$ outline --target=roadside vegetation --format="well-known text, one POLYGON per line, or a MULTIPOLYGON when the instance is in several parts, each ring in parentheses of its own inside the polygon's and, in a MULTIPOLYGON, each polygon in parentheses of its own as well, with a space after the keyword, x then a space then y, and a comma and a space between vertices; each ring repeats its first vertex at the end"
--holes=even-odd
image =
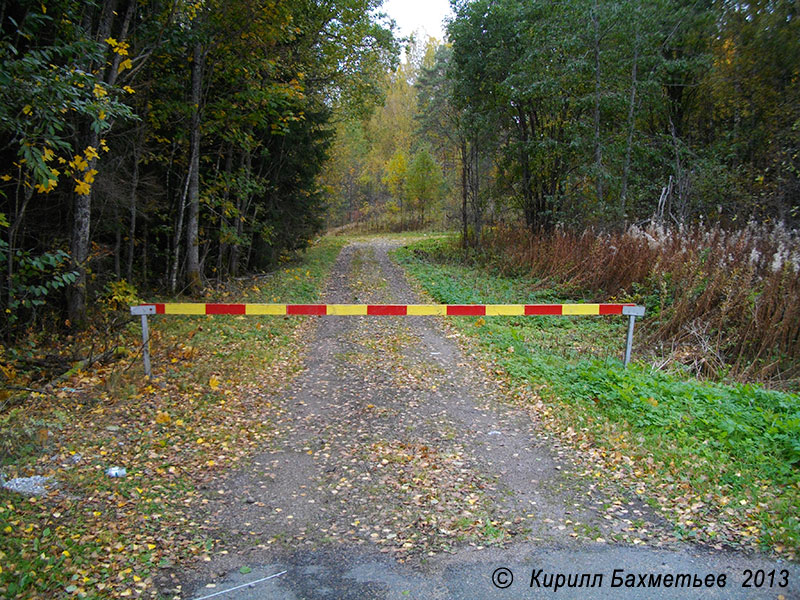
MULTIPOLYGON (((138 350, 141 343, 139 323, 129 317, 117 340, 128 356, 111 364, 73 372, 51 388, 20 397, 6 397, 0 421, 2 471, 6 479, 35 475, 51 477, 57 484, 46 497, 23 495, 0 488, 0 594, 4 598, 103 597, 156 596, 157 576, 169 578, 170 569, 189 559, 202 560, 216 544, 192 518, 192 508, 201 501, 198 485, 210 485, 213 479, 270 442, 276 432, 281 411, 270 402, 301 365, 304 342, 301 335, 310 322, 304 317, 187 317, 151 318, 154 379, 144 379, 138 350), (105 471, 112 466, 125 467, 127 476, 111 479, 105 471)), ((265 276, 244 278, 208 293, 207 301, 315 302, 344 240, 326 238, 308 251, 302 260, 287 262, 280 270, 265 276)))
POLYGON ((604 233, 591 229, 578 232, 568 229, 532 234, 520 228, 504 226, 487 231, 484 248, 468 253, 481 265, 494 272, 532 277, 537 290, 552 288, 568 294, 586 294, 603 300, 622 298, 647 306, 650 326, 644 333, 645 344, 654 361, 709 379, 730 379, 743 382, 760 381, 797 391, 800 383, 800 236, 796 230, 752 223, 738 230, 699 226, 671 228, 651 224, 646 229, 633 226, 624 232, 604 233))
MULTIPOLYGON (((667 307, 656 304, 653 297, 619 292, 614 301, 638 301, 648 305, 648 316, 638 324, 633 365, 625 370, 621 362, 626 324, 625 319, 590 317, 498 317, 449 319, 470 349, 490 361, 492 374, 506 381, 512 397, 552 431, 569 440, 586 463, 585 476, 622 484, 670 518, 678 535, 717 547, 761 548, 794 559, 800 549, 800 522, 797 511, 800 501, 800 397, 796 394, 769 390, 757 385, 697 379, 690 371, 655 360, 649 340, 671 316, 667 307)), ((502 276, 497 254, 466 255, 455 237, 417 242, 397 252, 397 257, 436 303, 547 303, 569 301, 609 301, 609 296, 588 285, 571 285, 518 272, 502 276)))

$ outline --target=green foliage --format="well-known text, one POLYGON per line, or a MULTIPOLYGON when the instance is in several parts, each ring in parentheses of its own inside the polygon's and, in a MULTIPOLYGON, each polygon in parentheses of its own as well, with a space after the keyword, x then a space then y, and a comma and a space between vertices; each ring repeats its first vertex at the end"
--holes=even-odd
MULTIPOLYGON (((653 215, 683 223, 702 218, 735 220, 742 212, 796 219, 797 153, 795 130, 800 108, 800 97, 792 59, 798 51, 796 8, 791 2, 707 3, 628 0, 613 3, 584 0, 566 3, 512 0, 455 2, 456 17, 447 28, 453 45, 448 72, 455 90, 447 104, 462 112, 472 127, 495 133, 497 144, 483 143, 478 150, 491 156, 500 168, 493 174, 495 199, 515 208, 531 229, 558 223, 612 225, 653 215)), ((421 120, 433 129, 442 110, 441 94, 426 81, 423 108, 433 111, 421 120)))
POLYGON ((321 179, 328 195, 329 223, 339 225, 343 223, 370 220, 374 226, 383 221, 396 222, 399 229, 409 219, 410 211, 407 189, 407 173, 414 151, 419 144, 416 136, 417 96, 416 82, 425 60, 421 55, 433 54, 433 42, 421 44, 414 40, 407 51, 408 60, 389 73, 381 76, 383 103, 368 114, 353 115, 349 113, 338 115, 345 121, 338 129, 331 153, 331 160, 321 179), (394 212, 399 212, 399 219, 394 219, 394 212))
POLYGON ((583 57, 586 51, 580 33, 583 25, 580 21, 586 10, 581 3, 547 3, 506 0, 496 2, 480 1, 462 4, 449 29, 453 44, 453 75, 457 105, 475 117, 486 129, 503 131, 498 157, 504 174, 503 186, 516 189, 510 198, 521 210, 528 225, 534 227, 553 225, 560 202, 560 183, 568 172, 575 169, 577 153, 585 144, 582 101, 587 92, 583 57))
POLYGON ((699 440, 704 444, 729 455, 731 460, 745 468, 761 471, 767 476, 782 482, 789 482, 796 476, 795 469, 800 459, 800 398, 796 395, 765 390, 756 386, 725 386, 694 381, 680 381, 670 376, 639 366, 620 371, 618 364, 594 361, 578 364, 572 379, 550 372, 548 379, 558 381, 558 393, 593 401, 611 420, 625 419, 636 428, 679 440, 699 440))
POLYGON ((383 176, 381 180, 387 187, 392 198, 402 203, 407 196, 408 158, 404 150, 398 148, 386 164, 383 176))
POLYGON ((4 214, 8 258, 0 285, 0 295, 8 305, 12 298, 41 298, 40 287, 15 290, 15 260, 39 255, 51 248, 69 248, 79 277, 68 282, 68 294, 48 294, 55 310, 68 299, 71 316, 95 299, 108 299, 108 280, 127 281, 146 291, 164 283, 177 291, 184 279, 199 285, 207 275, 219 280, 251 270, 273 267, 285 254, 304 247, 322 229, 325 204, 318 178, 327 158, 334 126, 333 115, 363 116, 383 94, 384 73, 396 64, 398 44, 378 13, 378 0, 335 0, 322 5, 312 0, 267 2, 147 2, 102 0, 46 3, 18 0, 5 3, 0 13, 0 150, 5 166, 0 172, 0 213, 4 214), (204 272, 196 273, 195 250, 204 272))
POLYGON ((103 301, 112 309, 127 311, 131 306, 141 303, 142 301, 135 286, 123 279, 116 281, 111 281, 106 286, 106 292, 103 301))
MULTIPOLYGON (((39 185, 49 189, 49 181, 59 179, 50 160, 54 152, 68 158, 75 151, 83 152, 83 148, 76 148, 74 133, 76 119, 85 119, 93 130, 99 132, 109 129, 112 120, 132 117, 131 109, 119 99, 125 93, 108 87, 97 73, 75 67, 89 60, 102 61, 106 44, 83 37, 79 29, 56 22, 52 16, 37 10, 28 10, 21 22, 13 24, 17 27, 16 36, 4 35, 0 41, 0 134, 16 148, 17 169, 0 173, 18 178, 30 185, 39 185), (34 40, 50 37, 54 29, 60 34, 56 43, 35 45, 34 40)), ((79 19, 78 15, 66 14, 65 18, 79 19)))
MULTIPOLYGON (((11 327, 23 323, 35 313, 35 309, 44 306, 51 297, 74 282, 77 276, 76 272, 68 269, 69 255, 61 250, 34 255, 25 250, 17 249, 14 253, 14 262, 16 266, 11 276, 10 294, 2 298, 0 305, 3 309, 4 321, 11 327)), ((0 266, 5 267, 9 261, 8 243, 0 239, 0 266)))

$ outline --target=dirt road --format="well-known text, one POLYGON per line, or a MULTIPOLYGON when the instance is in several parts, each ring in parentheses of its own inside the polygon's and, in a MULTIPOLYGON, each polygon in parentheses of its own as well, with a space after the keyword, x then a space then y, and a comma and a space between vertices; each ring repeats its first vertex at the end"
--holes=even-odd
MULTIPOLYGON (((505 397, 472 357, 463 356, 454 334, 436 317, 324 317, 311 329, 305 370, 274 403, 285 412, 279 443, 253 458, 251 465, 208 487, 204 511, 196 518, 223 543, 226 554, 217 553, 190 572, 162 576, 162 592, 184 598, 371 598, 513 598, 551 596, 558 583, 559 598, 791 598, 800 596, 800 570, 794 565, 691 546, 674 538, 670 525, 645 503, 583 474, 569 447, 538 430, 536 413, 505 397), (747 569, 764 571, 760 587, 742 587, 747 569), (691 574, 689 587, 673 576, 691 574)), ((376 241, 347 245, 337 261, 324 300, 331 303, 417 303, 422 301, 389 256, 390 242, 376 241)))

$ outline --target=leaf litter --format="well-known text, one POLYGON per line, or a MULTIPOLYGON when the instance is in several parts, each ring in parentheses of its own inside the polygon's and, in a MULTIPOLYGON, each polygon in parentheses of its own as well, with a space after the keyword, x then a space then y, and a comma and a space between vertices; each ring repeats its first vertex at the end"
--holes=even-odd
MULTIPOLYGON (((207 557, 214 547, 195 518, 196 506, 203 500, 200 488, 223 472, 245 461, 274 437, 281 412, 270 400, 300 368, 308 320, 289 318, 267 324, 253 320, 246 324, 227 317, 160 321, 152 330, 155 379, 149 382, 123 365, 105 365, 88 372, 76 371, 63 387, 48 394, 33 394, 27 399, 24 418, 17 415, 15 423, 43 423, 49 428, 42 444, 7 460, 3 470, 6 477, 48 477, 59 483, 44 496, 23 495, 0 489, 0 596, 11 598, 96 597, 101 598, 156 597, 170 584, 174 567, 207 557), (108 477, 106 469, 117 466, 126 470, 125 477, 108 477)), ((244 297, 271 302, 270 292, 297 293, 296 301, 309 301, 322 282, 342 242, 325 242, 309 253, 313 270, 285 268, 270 284, 259 277, 240 281, 237 287, 211 292, 208 301, 230 301, 244 297)), ((128 332, 128 345, 134 345, 138 330, 133 325, 128 332)))

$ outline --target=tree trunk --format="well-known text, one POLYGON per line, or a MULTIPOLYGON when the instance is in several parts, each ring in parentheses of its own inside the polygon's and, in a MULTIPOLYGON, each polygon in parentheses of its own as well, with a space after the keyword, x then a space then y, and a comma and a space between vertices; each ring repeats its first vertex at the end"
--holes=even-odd
POLYGON ((462 238, 465 248, 468 243, 468 223, 467 200, 468 196, 467 183, 467 163, 468 159, 467 152, 467 142, 465 137, 462 137, 460 146, 461 164, 461 176, 462 198, 461 210, 462 232, 462 238))
POLYGON ((148 229, 147 220, 145 219, 143 224, 142 245, 142 258, 141 275, 143 281, 148 281, 148 229))
POLYGON ((636 95, 638 79, 639 37, 638 25, 635 33, 633 62, 631 72, 631 83, 627 123, 627 138, 625 156, 623 167, 621 186, 621 208, 624 216, 626 208, 628 184, 630 169, 635 120, 636 95))
POLYGON ((190 164, 189 169, 187 225, 186 237, 187 249, 187 267, 186 274, 188 286, 191 294, 198 294, 202 287, 199 256, 199 168, 200 142, 200 104, 201 98, 204 54, 202 46, 199 42, 194 45, 191 84, 191 101, 193 108, 190 143, 190 164))
POLYGON ((121 257, 120 257, 122 245, 122 226, 120 222, 119 212, 119 205, 114 202, 113 209, 113 213, 115 236, 113 255, 114 255, 114 269, 115 277, 118 281, 121 276, 121 257))
POLYGON ((139 176, 139 163, 142 139, 141 136, 137 136, 134 149, 133 158, 133 166, 131 186, 129 201, 129 225, 127 251, 126 273, 126 277, 129 282, 132 280, 133 260, 135 249, 136 220, 137 212, 137 192, 139 176))
POLYGON ((478 148, 478 140, 476 139, 472 142, 471 152, 471 173, 470 190, 471 202, 473 210, 474 234, 473 242, 476 247, 480 245, 482 230, 482 220, 483 208, 481 204, 480 193, 480 156, 478 148))
POLYGON ((519 134, 519 160, 521 169, 523 202, 523 213, 525 217, 527 227, 533 231, 536 221, 535 200, 532 188, 532 175, 530 167, 530 158, 528 148, 528 144, 533 133, 532 129, 529 136, 528 119, 522 104, 517 104, 517 109, 518 123, 517 127, 519 134))
MULTIPOLYGON (((238 276, 240 264, 241 250, 241 241, 243 237, 244 215, 246 211, 247 198, 243 197, 242 193, 240 190, 236 195, 236 209, 235 213, 236 225, 236 239, 231 247, 229 271, 233 277, 238 276)), ((252 156, 250 150, 245 150, 243 156, 243 169, 248 179, 251 175, 252 165, 252 156)))
MULTIPOLYGON (((89 255, 90 240, 91 208, 93 192, 91 187, 88 194, 73 193, 73 215, 70 246, 71 258, 71 267, 77 274, 77 279, 68 291, 67 298, 68 317, 72 326, 81 326, 86 318, 87 278, 87 263, 89 255)), ((110 36, 117 3, 116 0, 105 0, 100 15, 100 21, 95 38, 102 41, 110 36)), ((99 133, 90 129, 87 139, 86 147, 90 146, 96 149, 99 145, 99 133)), ((87 171, 95 168, 97 158, 88 161, 87 171)), ((112 68, 108 72, 108 78, 116 79, 116 70, 112 68)), ((95 65, 87 64, 86 72, 91 72, 95 65)))
POLYGON ((79 326, 85 321, 86 313, 87 278, 86 268, 89 252, 91 208, 91 191, 88 195, 74 194, 70 251, 71 257, 71 267, 77 274, 77 278, 68 294, 68 316, 72 326, 79 326))
MULTIPOLYGON (((19 197, 22 186, 20 176, 15 195, 15 214, 8 231, 7 264, 6 282, 7 286, 7 301, 6 308, 11 309, 14 302, 15 293, 14 284, 14 260, 16 253, 16 243, 17 233, 22 225, 24 216, 28 205, 33 195, 33 188, 26 186, 24 190, 24 198, 20 207, 19 197)), ((10 329, 6 332, 10 335, 10 329)))
POLYGON ((593 0, 592 19, 594 35, 594 63, 595 73, 594 116, 594 146, 596 177, 596 192, 598 200, 602 205, 604 195, 604 188, 603 184, 604 172, 602 158, 602 148, 600 126, 601 71, 600 56, 600 38, 599 11, 598 0, 593 0))
POLYGON ((182 235, 184 218, 190 177, 191 177, 191 170, 186 176, 184 187, 179 203, 176 218, 175 229, 173 233, 172 250, 172 261, 169 274, 169 284, 171 293, 175 294, 177 287, 177 276, 180 263, 180 240, 182 235))
POLYGON ((226 254, 228 254, 229 244, 226 240, 227 235, 225 231, 230 225, 228 218, 226 216, 226 207, 230 201, 234 148, 232 144, 231 147, 225 150, 225 164, 224 168, 225 178, 225 185, 223 195, 223 209, 220 216, 220 236, 217 260, 217 273, 218 281, 222 282, 226 254))

